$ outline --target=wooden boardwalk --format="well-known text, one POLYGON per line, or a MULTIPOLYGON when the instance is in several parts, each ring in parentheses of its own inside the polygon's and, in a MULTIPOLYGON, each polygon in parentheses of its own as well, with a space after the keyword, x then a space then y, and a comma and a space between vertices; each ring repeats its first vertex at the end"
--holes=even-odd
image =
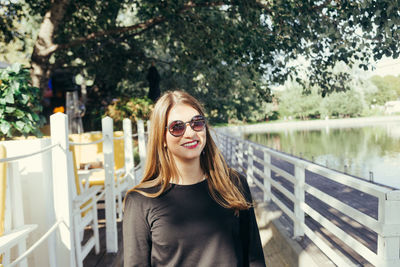
MULTIPOLYGON (((359 211, 366 214, 374 219, 378 219, 378 199, 375 197, 350 187, 335 182, 322 176, 306 170, 305 177, 306 183, 337 199, 359 211)), ((306 193, 305 202, 323 216, 354 238, 369 248, 372 252, 376 253, 377 249, 377 233, 360 224, 348 216, 340 212, 334 207, 328 205, 310 194, 306 193)), ((306 215, 305 220, 306 225, 312 229, 319 236, 329 242, 331 248, 332 248, 355 265, 368 266, 373 266, 349 247, 337 238, 309 216, 306 215)), ((291 163, 271 157, 271 163, 293 175, 294 173, 294 167, 291 163)), ((284 178, 272 171, 272 178, 279 183, 289 191, 294 193, 294 185, 284 178)), ((286 197, 272 186, 271 192, 278 198, 290 209, 293 211, 293 202, 286 197)), ((293 223, 291 219, 283 214, 279 220, 289 232, 293 236, 293 223)), ((305 249, 313 245, 312 241, 307 237, 297 241, 305 249)), ((253 194, 256 201, 262 201, 263 193, 260 189, 254 188, 253 194)), ((259 164, 258 168, 263 171, 263 167, 259 164)), ((360 179, 355 177, 354 179, 360 179)))
MULTIPOLYGON (((123 253, 122 230, 122 221, 117 221, 118 237, 118 253, 106 253, 106 238, 105 215, 104 205, 105 204, 101 203, 97 206, 101 207, 98 210, 99 227, 100 245, 100 252, 97 256, 92 248, 92 250, 85 259, 83 263, 83 267, 123 267, 123 253)), ((84 235, 84 242, 89 235, 84 235)), ((85 233, 89 231, 88 229, 85 233)))

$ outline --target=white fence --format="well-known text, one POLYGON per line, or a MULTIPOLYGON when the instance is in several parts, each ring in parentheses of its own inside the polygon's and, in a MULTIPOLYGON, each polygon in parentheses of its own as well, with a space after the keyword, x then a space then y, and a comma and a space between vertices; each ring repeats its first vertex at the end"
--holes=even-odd
POLYGON ((255 184, 263 191, 264 201, 272 201, 293 221, 293 237, 308 236, 337 266, 346 266, 359 265, 354 258, 363 259, 375 266, 400 266, 400 190, 394 190, 334 171, 322 166, 287 155, 257 144, 217 131, 217 143, 228 162, 235 168, 244 170, 250 182, 255 184), (351 255, 355 255, 351 261, 318 233, 306 222, 305 215, 310 216, 331 239, 339 240, 339 243, 351 250, 351 255), (334 194, 328 190, 324 190, 308 183, 310 175, 316 175, 325 181, 343 189, 343 193, 334 194), (366 241, 327 216, 326 210, 338 214, 338 220, 342 220, 367 233, 372 238, 366 241), (325 210, 310 204, 305 197, 317 199, 324 206, 325 210), (354 197, 360 200, 359 206, 352 205, 352 194, 348 200, 350 192, 357 193, 354 197), (281 162, 287 168, 280 168, 277 164, 273 164, 272 159, 276 162, 281 162), (368 201, 374 203, 375 211, 373 207, 368 207, 368 201))
MULTIPOLYGON (((13 199, 21 206, 21 210, 11 210, 4 220, 11 221, 10 216, 14 218, 16 213, 20 213, 17 225, 12 222, 11 232, 5 232, 0 242, 0 247, 4 253, 3 263, 11 262, 11 267, 22 262, 22 266, 26 266, 26 259, 29 266, 80 266, 83 259, 76 256, 76 240, 77 236, 73 216, 82 213, 73 210, 78 200, 83 198, 77 196, 74 171, 74 166, 72 161, 66 114, 58 113, 51 116, 51 138, 45 138, 29 140, 4 141, 0 143, 6 147, 8 157, 0 160, 8 165, 7 186, 12 185, 20 181, 20 190, 9 190, 11 195, 6 197, 13 199), (28 249, 24 248, 25 239, 13 242, 12 231, 23 224, 34 224, 37 228, 32 230, 27 239, 28 249), (16 257, 8 244, 21 244, 16 257)), ((124 136, 120 138, 113 137, 113 123, 111 118, 107 117, 102 120, 102 138, 104 158, 105 179, 104 183, 106 218, 106 236, 107 252, 118 252, 117 217, 115 201, 116 197, 114 173, 114 159, 113 140, 124 138, 125 175, 130 181, 129 186, 133 186, 138 180, 135 176, 140 175, 140 166, 134 166, 132 137, 138 137, 140 158, 143 163, 146 156, 144 124, 142 120, 138 122, 138 134, 132 135, 131 122, 128 118, 123 121, 124 136)))

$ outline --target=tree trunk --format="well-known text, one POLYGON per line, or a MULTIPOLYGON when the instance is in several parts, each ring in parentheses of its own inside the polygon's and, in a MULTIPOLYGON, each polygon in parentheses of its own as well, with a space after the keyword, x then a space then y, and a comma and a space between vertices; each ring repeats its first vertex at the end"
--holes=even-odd
POLYGON ((57 30, 59 25, 64 18, 65 12, 71 0, 55 0, 51 7, 49 11, 47 11, 41 24, 40 27, 37 39, 34 46, 33 52, 31 58, 31 74, 32 82, 33 86, 40 88, 42 92, 47 86, 47 81, 50 76, 52 69, 51 65, 49 61, 52 54, 58 49, 58 45, 53 42, 57 30))

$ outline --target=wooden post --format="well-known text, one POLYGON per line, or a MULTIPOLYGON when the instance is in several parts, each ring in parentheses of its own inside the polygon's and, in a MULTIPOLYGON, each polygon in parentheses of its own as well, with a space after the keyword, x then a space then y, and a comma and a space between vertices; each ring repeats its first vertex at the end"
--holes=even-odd
POLYGON ((379 218, 379 222, 382 223, 382 232, 378 234, 378 246, 377 251, 378 261, 377 266, 390 267, 400 266, 400 255, 399 257, 400 246, 400 190, 394 190, 386 193, 385 199, 379 199, 379 209, 378 213, 379 218))
POLYGON ((304 236, 304 230, 301 224, 305 222, 305 219, 304 212, 301 207, 303 204, 305 200, 305 193, 304 189, 305 179, 305 168, 302 166, 296 163, 295 168, 295 177, 296 181, 294 185, 294 194, 295 198, 294 207, 294 215, 296 219, 294 222, 294 238, 302 236, 304 236))
POLYGON ((104 140, 103 143, 104 163, 105 175, 105 206, 106 228, 106 245, 108 253, 117 253, 118 249, 117 222, 116 224, 116 202, 115 204, 116 196, 115 188, 114 171, 114 156, 113 133, 113 120, 108 116, 102 119, 102 135, 104 140))
MULTIPOLYGON (((23 202, 22 198, 22 194, 18 162, 9 162, 9 171, 10 175, 9 184, 10 192, 12 207, 13 207, 12 212, 12 221, 13 229, 18 228, 24 226, 23 202)), ((22 255, 26 250, 26 241, 24 240, 18 243, 18 255, 22 255)), ((28 267, 27 257, 19 263, 19 267, 28 267)))
POLYGON ((238 156, 238 164, 239 166, 237 167, 243 168, 243 160, 244 156, 243 145, 243 140, 239 140, 238 143, 239 141, 239 150, 237 154, 238 156))
POLYGON ((73 205, 72 201, 73 191, 72 182, 74 175, 73 169, 69 168, 68 157, 69 146, 68 133, 68 120, 66 115, 62 113, 57 113, 51 116, 50 115, 51 138, 52 145, 59 144, 59 146, 52 149, 52 155, 53 191, 54 207, 56 220, 63 219, 64 223, 60 224, 56 233, 56 252, 57 266, 76 266, 75 256, 73 221, 73 216, 72 209, 73 205))
POLYGON ((138 144, 139 148, 140 164, 142 164, 142 168, 144 168, 146 157, 146 148, 144 132, 144 124, 143 120, 138 120, 137 124, 138 132, 138 144))
POLYGON ((132 187, 136 184, 134 170, 134 164, 132 134, 132 124, 130 119, 126 118, 123 121, 124 143, 125 172, 128 174, 129 184, 130 189, 132 187))
POLYGON ((253 162, 254 150, 251 144, 249 142, 248 145, 248 151, 247 164, 248 162, 247 171, 247 180, 249 184, 250 185, 254 184, 254 180, 252 179, 255 179, 253 169, 253 162))
MULTIPOLYGON (((44 191, 46 193, 45 199, 46 203, 46 210, 47 210, 46 214, 47 228, 49 229, 56 221, 53 197, 53 189, 52 164, 49 164, 52 162, 51 153, 52 152, 48 151, 42 154, 43 183, 44 191)), ((49 237, 47 242, 48 248, 49 266, 57 266, 56 250, 55 252, 56 244, 56 238, 54 231, 49 237)), ((50 143, 45 142, 41 142, 41 147, 44 148, 50 143)))
POLYGON ((147 129, 148 137, 150 135, 151 127, 151 120, 148 120, 147 123, 147 129))
POLYGON ((229 148, 228 152, 229 156, 229 160, 230 166, 232 166, 233 156, 232 142, 232 138, 230 136, 226 137, 228 138, 228 148, 229 148))
POLYGON ((271 164, 271 156, 266 149, 263 153, 264 155, 264 163, 266 163, 263 165, 264 169, 264 176, 263 180, 264 192, 264 202, 272 200, 271 199, 271 182, 270 182, 272 178, 271 168, 265 164, 271 164))
POLYGON ((236 168, 237 160, 237 156, 236 152, 237 154, 236 147, 236 139, 234 139, 232 138, 233 143, 232 150, 232 167, 235 168, 236 168))

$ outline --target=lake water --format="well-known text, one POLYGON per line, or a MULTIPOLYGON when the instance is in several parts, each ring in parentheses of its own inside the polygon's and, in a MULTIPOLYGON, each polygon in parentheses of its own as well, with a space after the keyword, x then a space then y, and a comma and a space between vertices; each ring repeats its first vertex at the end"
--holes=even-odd
POLYGON ((368 180, 373 179, 374 182, 386 185, 400 189, 400 122, 387 122, 385 123, 378 123, 373 126, 368 126, 352 128, 339 128, 325 127, 320 129, 306 130, 286 130, 274 132, 250 134, 245 134, 245 139, 267 146, 276 150, 282 151, 314 162, 318 164, 368 180))

